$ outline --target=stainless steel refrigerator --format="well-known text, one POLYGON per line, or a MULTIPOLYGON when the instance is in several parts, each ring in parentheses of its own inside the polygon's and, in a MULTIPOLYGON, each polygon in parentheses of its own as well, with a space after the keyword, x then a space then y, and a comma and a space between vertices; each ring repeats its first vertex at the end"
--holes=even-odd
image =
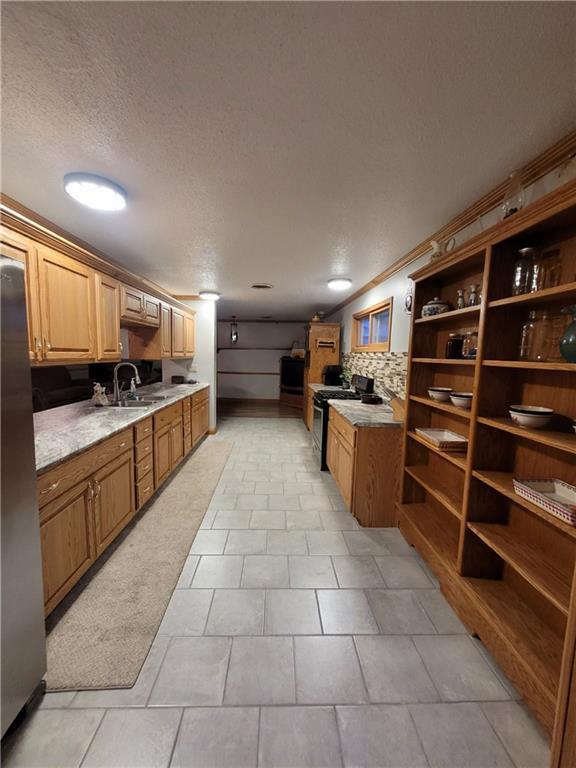
POLYGON ((1 695, 1 727, 3 736, 20 711, 41 687, 46 668, 45 637, 39 519, 37 499, 30 366, 28 354, 25 289, 25 268, 22 262, 7 255, 3 246, 0 258, 1 379, 1 695))

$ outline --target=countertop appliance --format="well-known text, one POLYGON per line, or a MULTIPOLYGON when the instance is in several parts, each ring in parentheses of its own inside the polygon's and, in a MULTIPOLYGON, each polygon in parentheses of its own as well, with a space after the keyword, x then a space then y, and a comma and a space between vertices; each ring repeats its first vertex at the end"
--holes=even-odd
POLYGON ((0 261, 1 348, 2 361, 1 380, 2 393, 1 404, 2 449, 1 464, 1 724, 3 736, 20 712, 43 687, 46 662, 41 553, 34 446, 31 379, 28 352, 24 263, 6 255, 7 246, 2 245, 0 261))
POLYGON ((313 403, 313 420, 312 437, 313 447, 320 461, 320 468, 324 471, 329 470, 326 461, 327 448, 329 400, 361 400, 363 393, 373 393, 374 379, 368 377, 353 375, 352 380, 352 389, 340 389, 320 390, 314 394, 313 403))

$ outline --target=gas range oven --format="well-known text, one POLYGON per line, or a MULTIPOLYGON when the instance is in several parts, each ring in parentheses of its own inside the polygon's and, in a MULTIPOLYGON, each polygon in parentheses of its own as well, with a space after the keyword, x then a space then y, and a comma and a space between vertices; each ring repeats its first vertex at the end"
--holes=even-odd
POLYGON ((362 394, 373 393, 374 379, 365 376, 353 375, 352 380, 352 389, 333 389, 319 390, 314 394, 313 403, 313 426, 311 431, 314 450, 320 461, 320 467, 322 471, 329 470, 326 461, 327 447, 329 408, 329 400, 361 400, 362 394))

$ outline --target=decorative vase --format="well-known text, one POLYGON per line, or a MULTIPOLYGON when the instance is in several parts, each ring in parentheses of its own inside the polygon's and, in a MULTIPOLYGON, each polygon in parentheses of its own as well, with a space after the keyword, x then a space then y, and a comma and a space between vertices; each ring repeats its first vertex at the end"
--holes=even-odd
POLYGON ((576 304, 563 309, 562 312, 567 313, 572 315, 573 321, 568 327, 560 340, 560 352, 565 361, 572 363, 576 363, 576 304))

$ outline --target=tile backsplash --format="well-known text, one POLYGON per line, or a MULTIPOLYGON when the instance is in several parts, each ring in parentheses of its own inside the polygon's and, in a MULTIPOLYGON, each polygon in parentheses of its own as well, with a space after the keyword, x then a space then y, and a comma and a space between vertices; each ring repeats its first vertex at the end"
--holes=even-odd
POLYGON ((401 397, 405 397, 407 366, 408 356, 407 352, 351 352, 342 356, 342 364, 345 377, 349 379, 354 374, 368 376, 376 379, 374 388, 376 393, 382 394, 382 388, 387 387, 401 397))

